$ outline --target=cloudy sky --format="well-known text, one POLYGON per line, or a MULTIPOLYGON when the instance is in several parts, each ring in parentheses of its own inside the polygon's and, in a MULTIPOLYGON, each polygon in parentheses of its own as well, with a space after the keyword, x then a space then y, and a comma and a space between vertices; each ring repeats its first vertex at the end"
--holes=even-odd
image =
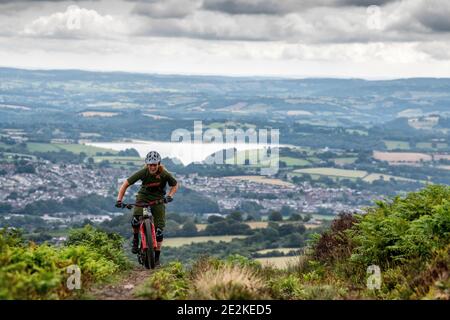
POLYGON ((94 0, 88 1, 0 0, 0 66, 54 69, 114 70, 152 73, 248 75, 299 77, 359 77, 372 79, 429 76, 450 78, 450 1, 434 0, 94 0))

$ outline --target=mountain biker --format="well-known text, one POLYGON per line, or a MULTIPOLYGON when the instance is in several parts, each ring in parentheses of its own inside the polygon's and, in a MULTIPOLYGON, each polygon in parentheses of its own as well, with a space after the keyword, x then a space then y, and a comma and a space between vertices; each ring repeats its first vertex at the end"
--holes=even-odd
MULTIPOLYGON (((119 190, 116 203, 116 207, 122 207, 122 200, 128 187, 141 179, 142 185, 136 196, 136 202, 148 202, 160 199, 165 199, 165 202, 171 202, 178 188, 177 180, 167 171, 161 163, 161 157, 159 153, 155 151, 150 151, 145 158, 145 167, 136 172, 123 182, 119 190), (167 197, 165 189, 167 183, 170 187, 167 197)), ((163 238, 163 230, 165 226, 165 203, 160 203, 151 207, 151 212, 154 218, 154 222, 156 230, 157 247, 155 251, 155 263, 159 266, 159 260, 163 238)), ((138 251, 138 238, 140 218, 143 214, 143 208, 135 206, 131 223, 133 231, 132 253, 136 254, 138 251)))

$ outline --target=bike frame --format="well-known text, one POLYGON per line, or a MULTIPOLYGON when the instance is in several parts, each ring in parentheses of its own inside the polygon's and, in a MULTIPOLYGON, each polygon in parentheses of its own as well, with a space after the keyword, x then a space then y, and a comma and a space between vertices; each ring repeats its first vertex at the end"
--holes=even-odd
POLYGON ((144 224, 145 219, 150 219, 152 241, 154 249, 158 248, 157 247, 156 233, 151 213, 149 215, 149 210, 148 208, 144 208, 144 212, 142 221, 140 223, 140 229, 139 227, 141 238, 141 248, 145 250, 146 248, 147 250, 147 241, 145 233, 144 224))

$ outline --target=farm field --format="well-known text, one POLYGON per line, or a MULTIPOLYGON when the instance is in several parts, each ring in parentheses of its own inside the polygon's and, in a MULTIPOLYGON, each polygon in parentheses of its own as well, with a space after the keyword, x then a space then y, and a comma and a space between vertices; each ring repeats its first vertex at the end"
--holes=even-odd
POLYGON ((209 224, 203 223, 199 224, 201 223, 197 224, 196 225, 197 231, 202 231, 206 229, 206 226, 209 224))
POLYGON ((259 258, 255 258, 254 260, 259 262, 263 265, 266 266, 270 266, 274 267, 278 269, 284 269, 299 262, 300 258, 300 256, 285 256, 283 257, 275 257, 259 258))
POLYGON ((364 181, 372 183, 373 181, 380 180, 381 178, 385 180, 386 181, 392 179, 400 181, 412 181, 410 182, 416 181, 416 180, 400 177, 390 175, 375 173, 367 175, 363 179, 364 181))
POLYGON ((268 222, 266 221, 254 221, 250 222, 244 222, 252 229, 262 229, 267 227, 268 226, 268 222))
POLYGON ((410 149, 410 145, 409 142, 405 141, 388 140, 384 140, 384 143, 387 149, 389 150, 393 150, 397 149, 402 150, 408 150, 410 149))
POLYGON ((382 161, 395 162, 415 162, 426 161, 430 161, 432 160, 432 156, 424 153, 404 152, 386 152, 374 151, 373 153, 373 157, 378 160, 382 161))
POLYGON ((242 235, 233 235, 229 236, 211 236, 189 237, 185 237, 165 238, 164 241, 164 246, 173 247, 179 247, 184 245, 188 245, 194 243, 198 243, 211 241, 218 242, 222 241, 226 242, 230 242, 234 239, 236 238, 241 239, 246 237, 248 236, 242 235))
POLYGON ((75 153, 79 153, 83 152, 90 156, 94 156, 98 152, 109 152, 113 154, 117 154, 117 151, 110 149, 103 148, 81 144, 70 144, 54 143, 56 144, 48 143, 37 143, 31 142, 26 144, 27 148, 30 152, 58 152, 64 150, 75 153))
POLYGON ((290 157, 280 157, 280 159, 278 160, 285 162, 287 166, 307 166, 311 164, 311 162, 307 160, 298 158, 290 157))
POLYGON ((336 158, 332 159, 336 165, 343 165, 350 164, 354 163, 357 159, 356 157, 345 157, 343 158, 336 158))

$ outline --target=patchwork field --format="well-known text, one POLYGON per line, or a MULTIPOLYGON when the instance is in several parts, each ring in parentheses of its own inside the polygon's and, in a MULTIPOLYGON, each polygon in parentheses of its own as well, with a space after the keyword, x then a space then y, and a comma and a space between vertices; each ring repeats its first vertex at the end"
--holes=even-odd
POLYGON ((187 244, 187 245, 195 243, 207 242, 209 241, 218 242, 222 241, 226 242, 230 242, 234 239, 238 238, 240 239, 248 237, 244 235, 233 235, 231 236, 211 236, 191 237, 187 237, 165 238, 164 241, 164 246, 173 247, 179 247, 187 244))

